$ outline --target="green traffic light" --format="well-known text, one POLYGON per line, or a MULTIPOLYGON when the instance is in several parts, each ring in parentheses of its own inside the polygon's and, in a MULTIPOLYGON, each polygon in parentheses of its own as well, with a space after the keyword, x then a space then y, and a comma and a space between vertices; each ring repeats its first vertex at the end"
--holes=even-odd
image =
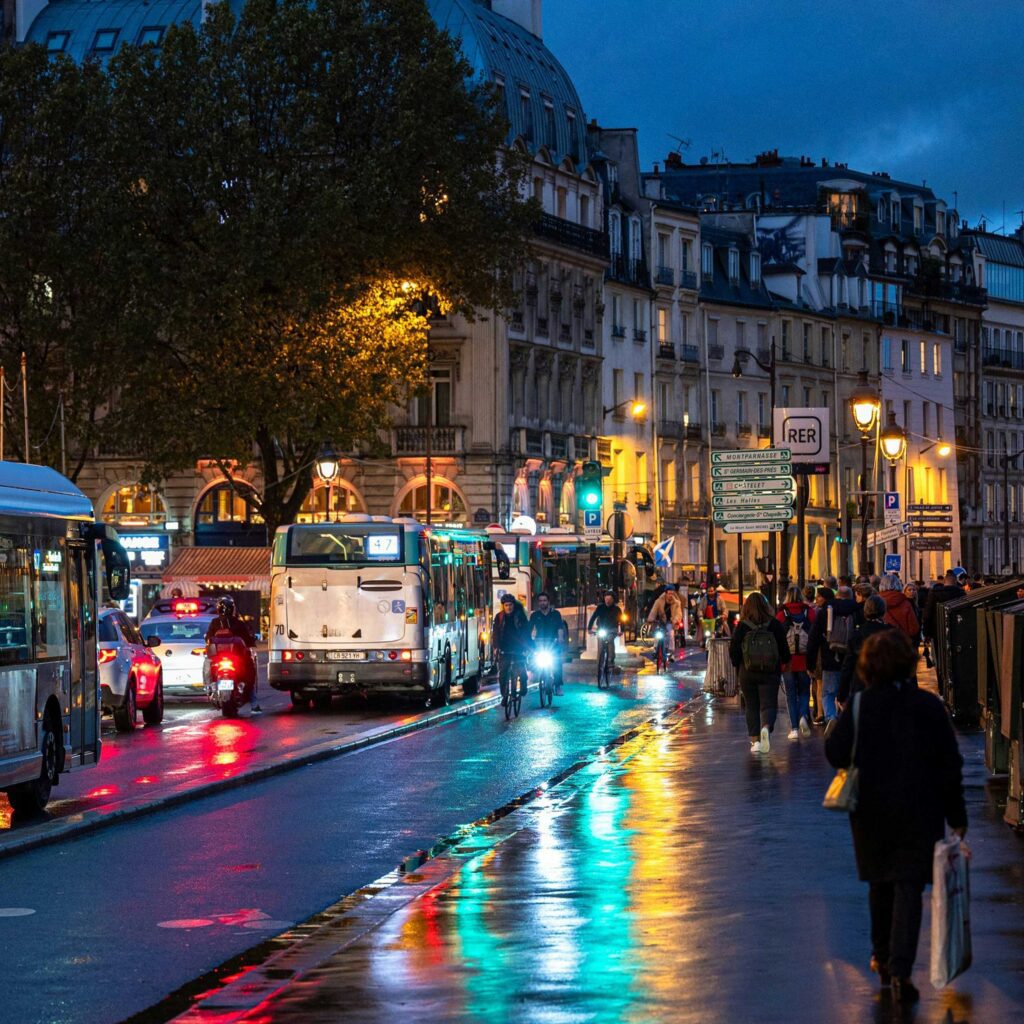
POLYGON ((600 502, 600 495, 595 492, 589 492, 584 495, 584 503, 591 507, 597 506, 600 502))

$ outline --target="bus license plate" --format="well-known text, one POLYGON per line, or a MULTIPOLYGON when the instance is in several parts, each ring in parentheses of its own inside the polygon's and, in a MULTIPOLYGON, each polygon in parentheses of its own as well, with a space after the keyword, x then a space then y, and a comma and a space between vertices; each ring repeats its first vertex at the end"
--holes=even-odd
POLYGON ((356 680, 354 672, 341 671, 337 673, 337 681, 341 684, 355 684, 356 680))
POLYGON ((364 660, 365 656, 363 652, 353 651, 327 651, 326 658, 333 661, 345 661, 364 660))

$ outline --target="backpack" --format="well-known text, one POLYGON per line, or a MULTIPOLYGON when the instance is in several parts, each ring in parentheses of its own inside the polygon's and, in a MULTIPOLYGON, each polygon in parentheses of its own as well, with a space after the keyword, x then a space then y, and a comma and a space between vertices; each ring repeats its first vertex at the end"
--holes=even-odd
POLYGON ((852 614, 836 616, 831 604, 828 609, 827 630, 827 643, 832 653, 838 656, 846 656, 854 631, 854 618, 852 614))
POLYGON ((806 611, 803 611, 796 615, 792 615, 786 610, 785 615, 787 627, 786 637, 790 653, 796 655, 805 654, 807 650, 809 629, 806 611))
POLYGON ((756 625, 744 619, 748 629, 741 642, 743 665, 747 671, 766 674, 780 671, 780 662, 777 644, 768 624, 756 625))

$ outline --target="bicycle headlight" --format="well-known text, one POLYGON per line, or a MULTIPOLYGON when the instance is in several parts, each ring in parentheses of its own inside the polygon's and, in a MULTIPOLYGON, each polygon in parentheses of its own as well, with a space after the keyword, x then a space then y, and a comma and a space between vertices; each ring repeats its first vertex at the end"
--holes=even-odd
POLYGON ((535 663, 537 667, 542 670, 547 670, 552 668, 554 663, 553 657, 550 651, 545 650, 537 652, 535 656, 535 663))
POLYGON ((608 633, 606 629, 600 628, 597 633, 599 639, 604 639, 607 637, 608 633))
POLYGON ((665 635, 663 631, 659 629, 655 635, 656 640, 660 641, 664 639, 665 635))

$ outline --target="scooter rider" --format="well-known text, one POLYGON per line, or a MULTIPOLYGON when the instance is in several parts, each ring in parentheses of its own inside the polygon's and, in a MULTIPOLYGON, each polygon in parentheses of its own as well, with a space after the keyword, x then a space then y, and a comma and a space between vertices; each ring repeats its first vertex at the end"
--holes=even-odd
POLYGON ((530 635, 536 645, 548 645, 554 654, 554 685, 557 693, 562 694, 563 675, 562 649, 567 637, 567 631, 563 618, 557 610, 552 607, 550 595, 546 592, 541 592, 537 598, 537 608, 529 618, 530 635))
POLYGON ((253 670, 252 695, 249 708, 253 714, 260 714, 262 710, 257 699, 257 673, 255 669, 255 657, 252 651, 255 641, 247 625, 237 614, 234 600, 229 596, 222 596, 217 603, 217 616, 210 622, 205 639, 207 646, 216 639, 218 634, 227 633, 242 640, 250 654, 253 670))
POLYGON ((603 596, 603 602, 597 605, 588 623, 588 632, 596 633, 603 629, 607 634, 605 641, 609 643, 609 658, 613 669, 615 664, 615 648, 614 639, 620 631, 621 617, 621 611, 615 600, 615 592, 609 589, 603 596))

